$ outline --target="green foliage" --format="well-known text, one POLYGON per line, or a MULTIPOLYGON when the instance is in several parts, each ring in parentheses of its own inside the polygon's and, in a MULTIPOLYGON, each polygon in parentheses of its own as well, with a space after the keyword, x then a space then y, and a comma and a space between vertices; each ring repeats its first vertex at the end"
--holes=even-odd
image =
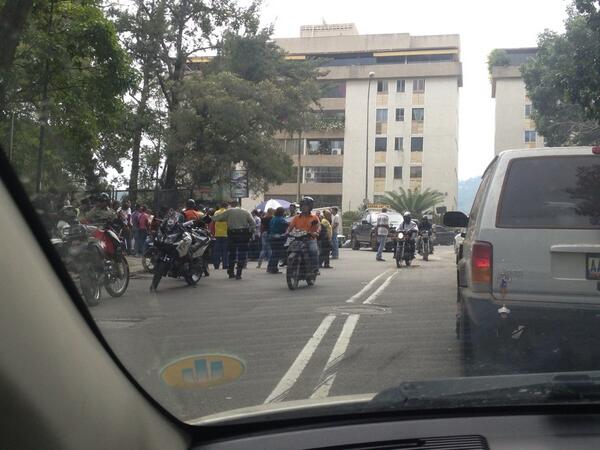
POLYGON ((534 118, 538 131, 545 137, 548 144, 552 146, 569 145, 584 145, 597 143, 600 138, 600 76, 600 22, 597 11, 593 6, 595 2, 578 0, 570 10, 565 25, 565 32, 561 34, 549 31, 542 33, 538 38, 538 51, 536 57, 529 61, 522 69, 523 78, 534 108, 534 118))
POLYGON ((119 160, 125 153, 128 146, 125 109, 121 97, 133 81, 128 57, 119 45, 114 27, 105 17, 95 2, 49 1, 36 4, 21 42, 17 49, 13 66, 8 79, 5 103, 2 107, 5 117, 0 138, 5 148, 9 145, 10 118, 15 115, 16 131, 14 138, 14 162, 18 172, 26 181, 26 187, 31 188, 37 163, 39 125, 47 120, 47 136, 44 154, 44 185, 48 188, 66 183, 95 184, 108 167, 120 168, 119 160))
POLYGON ((445 197, 441 192, 427 188, 422 193, 419 189, 411 190, 407 190, 400 188, 397 192, 391 191, 387 191, 383 199, 383 203, 389 204, 391 208, 401 213, 408 210, 412 213, 413 217, 418 218, 427 212, 432 211, 434 207, 443 201, 445 197))
POLYGON ((279 150, 274 135, 280 131, 291 131, 303 128, 302 119, 311 114, 310 106, 318 98, 320 91, 316 78, 319 70, 312 63, 292 62, 285 60, 283 52, 270 39, 270 30, 264 30, 256 34, 239 35, 232 33, 226 34, 220 53, 205 69, 202 74, 190 75, 184 80, 180 94, 181 108, 172 115, 174 130, 171 145, 181 149, 184 172, 181 176, 185 176, 196 184, 220 183, 228 179, 232 165, 241 162, 249 171, 251 187, 257 191, 263 191, 271 184, 283 182, 290 177, 292 169, 291 158, 279 150))
POLYGON ((499 49, 492 50, 488 56, 487 63, 488 67, 488 71, 491 77, 492 71, 494 66, 507 66, 510 64, 510 60, 505 50, 499 49))

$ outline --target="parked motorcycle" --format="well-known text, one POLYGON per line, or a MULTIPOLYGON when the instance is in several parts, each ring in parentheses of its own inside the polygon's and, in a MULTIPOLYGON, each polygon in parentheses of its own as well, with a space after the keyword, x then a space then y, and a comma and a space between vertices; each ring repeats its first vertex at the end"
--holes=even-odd
POLYGON ((396 247, 394 253, 394 258, 395 258, 397 267, 400 268, 404 260, 405 266, 410 266, 412 261, 415 257, 414 245, 414 241, 412 239, 412 231, 406 232, 398 232, 396 243, 396 247))
POLYGON ((287 260, 286 279, 289 290, 295 290, 298 286, 300 280, 305 280, 310 287, 316 282, 316 275, 313 271, 310 261, 310 257, 308 248, 310 236, 306 231, 294 230, 288 234, 288 238, 284 246, 287 246, 287 260))
POLYGON ((432 253, 431 244, 430 231, 424 230, 419 231, 418 247, 418 251, 422 256, 424 261, 428 261, 428 256, 432 253))
POLYGON ((109 222, 103 227, 95 227, 89 226, 88 228, 93 238, 97 240, 102 251, 103 261, 103 283, 106 290, 112 297, 121 297, 126 291, 128 286, 130 275, 129 266, 126 257, 126 245, 119 229, 119 222, 109 222))
POLYGON ((155 234, 150 234, 146 239, 145 249, 142 259, 142 266, 146 272, 153 273, 158 259, 160 255, 160 251, 158 249, 154 244, 155 238, 155 234))
POLYGON ((205 262, 203 256, 210 243, 210 234, 204 229, 190 225, 182 225, 173 220, 166 220, 158 229, 154 244, 158 252, 154 269, 154 274, 150 288, 151 291, 156 291, 162 277, 167 275, 174 278, 182 277, 190 285, 196 285, 202 277, 205 262))
POLYGON ((101 299, 101 292, 104 275, 104 265, 102 251, 97 240, 91 239, 89 231, 86 226, 75 221, 70 223, 64 222, 57 226, 55 237, 51 241, 60 256, 67 270, 78 278, 82 296, 88 306, 95 306, 99 304, 101 299))

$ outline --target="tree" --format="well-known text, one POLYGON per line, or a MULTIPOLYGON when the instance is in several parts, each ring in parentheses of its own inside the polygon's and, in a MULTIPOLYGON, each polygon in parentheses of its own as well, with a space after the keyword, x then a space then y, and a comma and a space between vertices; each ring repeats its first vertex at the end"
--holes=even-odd
MULTIPOLYGON (((235 0, 155 0, 161 28, 153 35, 160 50, 158 57, 159 68, 155 73, 164 96, 169 114, 169 129, 172 134, 176 134, 178 130, 175 118, 178 114, 180 103, 180 95, 188 61, 192 55, 216 49, 225 31, 257 31, 259 22, 257 1, 253 1, 246 7, 240 7, 235 0)), ((175 188, 179 180, 184 179, 184 174, 178 174, 186 148, 181 146, 179 139, 169 137, 166 150, 164 188, 175 188)), ((139 2, 142 7, 154 0, 139 2)))
POLYGON ((400 187, 398 192, 388 191, 384 197, 382 202, 389 204, 391 208, 399 212, 410 211, 414 217, 419 217, 427 212, 432 210, 435 206, 443 201, 445 197, 441 192, 427 188, 422 193, 419 189, 411 190, 406 190, 400 187))
MULTIPOLYGON (((15 144, 15 166, 29 188, 40 187, 34 176, 36 166, 46 188, 71 182, 90 186, 99 182, 107 167, 120 168, 120 159, 129 147, 124 123, 125 111, 122 96, 133 82, 127 56, 118 43, 114 28, 94 1, 83 2, 50 0, 34 10, 16 52, 7 87, 5 110, 15 114, 17 126, 15 144)), ((2 122, 2 142, 8 142, 8 123, 2 122)))
POLYGON ((510 64, 510 60, 505 50, 501 49, 493 49, 488 56, 487 63, 488 67, 488 71, 491 77, 493 67, 498 66, 507 66, 510 64))
POLYGON ((597 143, 600 138, 600 70, 600 21, 596 7, 597 1, 577 0, 569 10, 563 34, 547 31, 538 36, 538 53, 522 69, 523 78, 534 109, 533 115, 537 129, 551 146, 572 145, 585 145, 597 143))
POLYGON ((290 157, 279 150, 274 136, 278 131, 298 132, 305 128, 306 122, 312 113, 311 106, 320 98, 320 90, 317 78, 320 72, 314 62, 287 61, 282 50, 270 40, 270 29, 242 35, 226 33, 218 56, 199 73, 187 77, 180 92, 180 110, 173 116, 175 127, 171 137, 179 148, 184 149, 181 156, 188 180, 195 184, 222 183, 229 179, 229 173, 234 164, 241 163, 249 172, 251 188, 256 191, 263 191, 271 184, 284 182, 290 175, 292 166, 290 157))

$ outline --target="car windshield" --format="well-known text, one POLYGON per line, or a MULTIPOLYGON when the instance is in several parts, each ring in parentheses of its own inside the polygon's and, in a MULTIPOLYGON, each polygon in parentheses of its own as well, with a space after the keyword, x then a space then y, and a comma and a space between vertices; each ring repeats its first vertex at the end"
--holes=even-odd
POLYGON ((511 0, 495 3, 425 0, 411 3, 386 0, 375 2, 258 0, 43 0, 0 0, 0 147, 36 212, 24 220, 47 231, 42 240, 58 255, 97 326, 121 363, 144 390, 180 420, 207 426, 224 421, 268 420, 292 414, 301 417, 380 411, 598 401, 598 397, 570 389, 557 396, 552 391, 574 372, 593 387, 600 378, 600 253, 600 6, 598 0, 511 0))

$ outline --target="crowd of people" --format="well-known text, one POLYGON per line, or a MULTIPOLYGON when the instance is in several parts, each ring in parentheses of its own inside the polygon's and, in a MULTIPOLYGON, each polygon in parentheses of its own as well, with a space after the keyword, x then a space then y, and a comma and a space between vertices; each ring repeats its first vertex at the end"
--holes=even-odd
MULTIPOLYGON (((249 258, 256 260, 259 270, 265 261, 267 273, 278 274, 286 262, 285 244, 288 233, 294 229, 303 230, 310 234, 309 251, 313 268, 317 273, 320 268, 331 269, 331 260, 339 259, 339 248, 338 235, 342 230, 341 218, 337 207, 315 210, 312 198, 305 196, 299 204, 291 203, 288 208, 280 207, 263 211, 255 209, 250 212, 242 208, 238 202, 223 202, 215 208, 203 207, 190 198, 182 209, 162 208, 155 212, 151 210, 144 204, 131 205, 129 201, 111 201, 107 194, 102 194, 93 200, 86 199, 77 207, 67 204, 63 209, 74 210, 74 216, 84 223, 101 224, 114 220, 118 223, 128 254, 133 257, 141 257, 145 254, 148 236, 156 231, 164 219, 169 218, 182 223, 193 221, 209 230, 213 238, 208 259, 215 269, 227 270, 229 277, 240 279, 249 258)), ((210 275, 205 269, 205 276, 210 275)))

